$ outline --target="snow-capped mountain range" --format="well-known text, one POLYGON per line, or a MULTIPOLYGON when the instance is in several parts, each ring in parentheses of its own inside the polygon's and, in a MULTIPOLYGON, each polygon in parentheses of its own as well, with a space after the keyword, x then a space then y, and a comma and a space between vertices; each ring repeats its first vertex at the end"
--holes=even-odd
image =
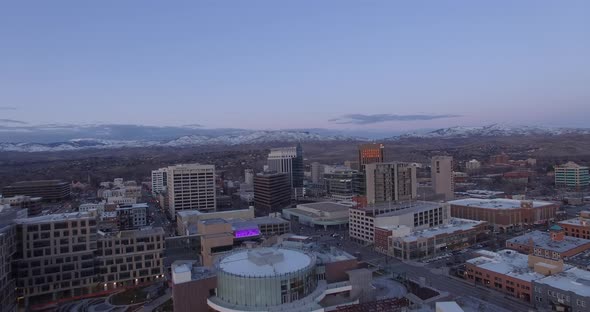
POLYGON ((426 132, 413 132, 389 138, 392 140, 396 140, 408 138, 458 138, 481 137, 499 137, 520 136, 543 135, 553 136, 583 134, 590 134, 590 129, 582 128, 555 128, 531 126, 513 126, 498 124, 494 124, 490 125, 477 127, 456 127, 444 128, 426 132))
MULTIPOLYGON (((199 129, 176 127, 152 127, 121 125, 106 125, 100 126, 93 126, 69 128, 66 126, 54 127, 9 129, 0 127, 0 140, 7 140, 0 144, 0 151, 33 152, 71 151, 89 149, 112 149, 134 147, 180 147, 213 145, 224 146, 230 146, 250 144, 288 143, 301 142, 367 141, 370 139, 348 135, 339 135, 337 130, 316 129, 312 131, 298 130, 255 130, 233 129, 199 129), (20 142, 15 142, 16 133, 23 135, 20 142), (88 138, 76 138, 76 135, 83 135, 88 138), (59 141, 54 138, 64 138, 59 141), (44 139, 38 141, 34 138, 44 139)), ((421 138, 437 138, 442 139, 480 137, 501 137, 535 135, 557 136, 562 135, 590 135, 590 129, 570 128, 551 128, 528 126, 509 126, 498 124, 478 127, 452 127, 429 131, 407 133, 383 139, 392 141, 404 139, 421 138)))
POLYGON ((80 139, 71 139, 65 142, 47 143, 0 143, 0 151, 29 152, 69 151, 87 149, 112 149, 130 147, 180 147, 214 145, 222 145, 231 146, 249 144, 263 144, 280 142, 289 143, 297 142, 340 141, 352 140, 357 141, 366 139, 343 136, 331 136, 303 131, 284 131, 280 130, 274 131, 253 131, 245 130, 241 132, 232 131, 232 134, 206 135, 190 135, 184 136, 171 140, 117 140, 88 138, 80 139))

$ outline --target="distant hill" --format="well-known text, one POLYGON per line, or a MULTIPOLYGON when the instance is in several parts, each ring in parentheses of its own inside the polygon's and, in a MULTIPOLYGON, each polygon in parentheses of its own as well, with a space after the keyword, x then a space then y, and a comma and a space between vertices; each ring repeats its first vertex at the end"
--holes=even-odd
POLYGON ((409 133, 397 136, 391 137, 385 140, 397 140, 409 138, 461 138, 484 137, 499 137, 543 135, 546 136, 573 135, 586 134, 590 134, 590 129, 580 128, 555 128, 528 126, 510 126, 498 124, 492 124, 492 125, 476 127, 456 127, 444 128, 422 133, 418 132, 409 133))

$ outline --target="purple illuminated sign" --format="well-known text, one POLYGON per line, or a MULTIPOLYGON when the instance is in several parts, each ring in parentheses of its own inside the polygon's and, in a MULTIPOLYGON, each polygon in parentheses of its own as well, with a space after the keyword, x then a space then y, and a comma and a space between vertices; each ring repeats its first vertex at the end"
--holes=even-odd
POLYGON ((253 228, 255 229, 243 229, 235 231, 235 238, 241 238, 248 237, 259 236, 260 234, 260 232, 258 228, 253 228))

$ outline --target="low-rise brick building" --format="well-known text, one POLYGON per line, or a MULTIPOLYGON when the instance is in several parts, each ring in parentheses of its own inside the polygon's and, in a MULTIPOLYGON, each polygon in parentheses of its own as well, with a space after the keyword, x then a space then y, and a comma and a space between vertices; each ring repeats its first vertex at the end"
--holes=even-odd
POLYGON ((545 277, 544 275, 537 272, 530 268, 528 256, 511 250, 502 250, 497 252, 481 252, 482 256, 466 261, 466 267, 465 278, 476 285, 481 285, 520 299, 527 302, 531 302, 533 287, 532 281, 545 277))
POLYGON ((590 211, 581 211, 579 217, 558 222, 559 226, 563 228, 566 236, 569 236, 586 239, 590 239, 590 211))
POLYGON ((509 231, 521 228, 528 225, 542 224, 555 219, 556 212, 559 208, 557 204, 549 202, 525 200, 501 199, 486 199, 469 198, 450 201, 451 207, 451 216, 457 218, 486 221, 496 229, 503 231, 509 231))
POLYGON ((550 232, 532 231, 520 236, 515 237, 506 241, 506 247, 512 249, 528 254, 532 254, 536 256, 556 260, 558 260, 573 256, 589 249, 590 249, 590 240, 575 237, 567 236, 560 226, 554 225, 548 230, 550 232))

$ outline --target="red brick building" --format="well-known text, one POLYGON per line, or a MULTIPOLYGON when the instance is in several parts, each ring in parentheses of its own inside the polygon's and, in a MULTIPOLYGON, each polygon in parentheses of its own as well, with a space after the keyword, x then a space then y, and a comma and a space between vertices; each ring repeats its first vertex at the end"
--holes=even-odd
POLYGON ((451 217, 485 221, 495 228, 504 231, 508 231, 529 225, 546 223, 555 219, 556 212, 560 206, 550 202, 524 200, 500 199, 483 199, 470 198, 450 201, 451 209, 451 217))
POLYGON ((326 279, 327 283, 332 283, 345 281, 349 279, 347 272, 351 270, 354 270, 359 268, 357 259, 349 259, 345 260, 326 263, 325 267, 326 279))
POLYGON ((586 239, 590 239, 590 211, 582 211, 579 218, 575 218, 562 221, 558 223, 564 230, 565 235, 580 238, 586 239))
POLYGON ((565 236, 565 231, 558 225, 553 225, 549 230, 549 232, 533 231, 506 241, 506 247, 512 249, 528 254, 532 254, 536 256, 557 261, 565 258, 570 257, 590 249, 590 240, 569 236, 565 236))
POLYGON ((392 235, 392 231, 390 228, 386 227, 375 227, 374 238, 374 242, 375 250, 379 251, 380 252, 387 252, 389 243, 388 238, 392 235))
POLYGON ((508 164, 509 162, 509 157, 507 154, 503 153, 502 154, 490 156, 490 164, 494 165, 503 164, 508 164))
POLYGON ((527 255, 508 250, 503 250, 498 252, 489 252, 479 257, 467 261, 466 264, 465 278, 474 284, 484 286, 530 303, 533 296, 533 281, 544 277, 544 275, 536 272, 529 267, 527 255))

